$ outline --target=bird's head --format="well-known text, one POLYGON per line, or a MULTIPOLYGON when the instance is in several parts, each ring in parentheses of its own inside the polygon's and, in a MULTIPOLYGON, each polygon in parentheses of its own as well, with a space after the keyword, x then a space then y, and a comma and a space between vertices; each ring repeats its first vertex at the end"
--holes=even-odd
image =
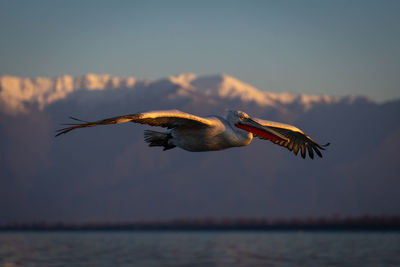
POLYGON ((274 131, 271 135, 271 129, 262 125, 258 122, 249 117, 249 115, 244 112, 240 111, 229 111, 227 119, 234 129, 238 129, 236 131, 242 134, 242 135, 247 134, 254 134, 260 137, 262 137, 270 140, 278 138, 280 140, 285 140, 286 138, 279 134, 274 131), (275 137, 276 134, 279 137, 275 137))
POLYGON ((227 119, 232 126, 233 127, 249 132, 250 127, 253 128, 262 128, 264 127, 257 122, 252 119, 251 119, 249 115, 242 111, 236 110, 235 111, 231 110, 228 113, 227 119))
POLYGON ((249 115, 242 111, 236 110, 230 110, 229 109, 227 118, 229 122, 233 125, 240 122, 244 121, 247 118, 249 118, 249 115))

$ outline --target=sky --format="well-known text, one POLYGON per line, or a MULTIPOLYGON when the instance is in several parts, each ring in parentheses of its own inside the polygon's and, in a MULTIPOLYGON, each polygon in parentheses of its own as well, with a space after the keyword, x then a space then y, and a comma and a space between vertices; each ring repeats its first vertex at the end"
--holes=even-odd
POLYGON ((235 77, 263 90, 274 92, 287 92, 341 96, 348 95, 365 95, 377 101, 400 99, 400 1, 339 0, 335 1, 121 1, 78 1, 72 0, 26 1, 0 0, 0 75, 11 75, 27 77, 68 75, 81 75, 89 73, 107 73, 118 76, 133 76, 138 78, 155 79, 187 72, 203 75, 224 73, 235 77))

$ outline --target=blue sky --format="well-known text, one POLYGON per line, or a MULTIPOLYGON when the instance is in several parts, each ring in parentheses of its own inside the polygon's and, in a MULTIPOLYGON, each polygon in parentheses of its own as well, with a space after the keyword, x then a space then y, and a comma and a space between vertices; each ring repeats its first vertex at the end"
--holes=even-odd
POLYGON ((0 2, 0 75, 34 76, 80 75, 88 73, 109 73, 113 75, 155 79, 184 72, 192 72, 200 75, 224 73, 234 76, 261 89, 276 92, 310 93, 336 95, 365 95, 379 101, 400 98, 400 1, 339 1, 138 1, 4 1, 0 2))

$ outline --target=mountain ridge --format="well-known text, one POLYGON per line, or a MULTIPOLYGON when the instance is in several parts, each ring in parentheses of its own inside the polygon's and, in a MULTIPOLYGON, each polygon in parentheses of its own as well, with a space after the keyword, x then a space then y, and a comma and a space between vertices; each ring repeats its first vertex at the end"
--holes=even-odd
POLYGON ((254 102, 261 106, 265 106, 276 107, 282 105, 290 105, 297 104, 306 110, 317 104, 331 104, 343 101, 354 101, 359 98, 370 102, 374 102, 366 97, 358 96, 339 97, 324 95, 297 94, 284 92, 280 93, 274 93, 258 89, 251 85, 227 74, 222 74, 199 76, 192 73, 182 73, 175 76, 153 80, 140 79, 133 77, 120 77, 107 74, 98 74, 90 73, 85 75, 79 76, 63 75, 50 78, 46 77, 27 78, 7 75, 0 76, 0 101, 3 111, 14 114, 22 113, 26 113, 32 105, 37 106, 41 110, 47 106, 57 101, 63 100, 73 93, 80 91, 98 91, 117 90, 124 89, 130 92, 143 93, 148 94, 151 90, 153 94, 158 95, 165 93, 171 98, 190 97, 191 94, 199 94, 204 97, 227 99, 238 99, 245 102, 254 102))

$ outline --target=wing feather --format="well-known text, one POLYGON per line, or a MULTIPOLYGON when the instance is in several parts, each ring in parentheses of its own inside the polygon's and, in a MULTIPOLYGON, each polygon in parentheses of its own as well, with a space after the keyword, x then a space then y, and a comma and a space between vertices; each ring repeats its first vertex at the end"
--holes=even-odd
POLYGON ((286 140, 270 140, 274 143, 284 147, 288 149, 297 155, 300 150, 301 157, 305 158, 307 153, 312 160, 315 154, 322 158, 322 154, 320 150, 324 150, 330 144, 321 145, 312 139, 301 130, 298 128, 292 125, 275 122, 258 119, 253 120, 257 122, 263 126, 268 128, 269 132, 273 132, 274 131, 287 138, 286 140))
POLYGON ((303 144, 301 145, 300 146, 301 150, 301 154, 302 158, 305 158, 306 156, 305 145, 303 144))
POLYGON ((293 152, 296 156, 297 155, 299 150, 299 144, 298 143, 294 143, 294 147, 293 152))
POLYGON ((289 142, 289 144, 287 148, 291 151, 293 150, 294 142, 289 142))
POLYGON ((306 145, 306 146, 308 150, 310 158, 313 159, 314 157, 314 153, 312 148, 308 142, 306 145))
POLYGON ((91 127, 99 125, 119 124, 120 123, 131 122, 143 124, 147 124, 153 126, 157 126, 169 128, 182 127, 192 128, 193 127, 208 127, 212 126, 214 122, 212 120, 200 117, 190 114, 182 112, 178 110, 167 110, 163 111, 153 111, 142 113, 132 114, 109 118, 93 122, 84 121, 76 118, 70 118, 80 123, 75 123, 65 124, 71 126, 58 130, 56 136, 67 133, 78 128, 91 127))
POLYGON ((322 158, 322 154, 318 148, 319 147, 315 146, 313 148, 317 154, 318 156, 322 158))

